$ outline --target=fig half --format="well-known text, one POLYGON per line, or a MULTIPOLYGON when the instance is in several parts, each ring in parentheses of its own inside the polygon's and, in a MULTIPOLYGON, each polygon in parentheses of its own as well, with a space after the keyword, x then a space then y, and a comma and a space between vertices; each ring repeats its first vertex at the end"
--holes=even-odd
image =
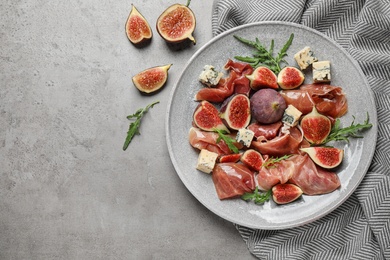
POLYGON ((332 125, 331 120, 327 117, 319 113, 314 105, 312 111, 308 114, 302 117, 300 124, 304 137, 309 143, 317 145, 321 144, 325 141, 331 130, 332 125))
POLYGON ((179 4, 175 4, 169 7, 158 17, 156 25, 157 30, 161 37, 168 42, 173 43, 177 43, 182 42, 188 39, 195 44, 196 41, 192 34, 195 30, 196 22, 195 15, 189 7, 190 0, 188 0, 186 5, 179 4))
POLYGON ((222 121, 222 120, 219 116, 219 112, 215 106, 209 102, 207 101, 201 101, 195 110, 193 114, 193 121, 196 126, 201 129, 205 131, 214 131, 215 127, 217 129, 224 130, 229 133, 229 131, 222 121))
POLYGON ((220 111, 220 116, 224 121, 230 129, 237 130, 247 127, 249 124, 251 119, 250 100, 246 95, 242 94, 237 94, 226 100, 222 105, 220 111))
POLYGON ((166 65, 149 68, 133 76, 132 80, 136 88, 140 91, 147 94, 155 92, 163 87, 167 80, 168 76, 168 71, 172 64, 168 64, 166 65))
POLYGON ((344 150, 342 149, 331 147, 308 147, 306 148, 301 148, 300 150, 307 153, 314 163, 324 168, 329 169, 337 167, 342 162, 344 154, 344 150))
POLYGON ((129 40, 134 44, 139 44, 146 41, 151 39, 152 37, 152 31, 149 24, 142 14, 138 11, 134 5, 132 5, 132 8, 129 15, 125 25, 126 34, 129 40))
POLYGON ((266 67, 260 66, 255 69, 251 75, 246 75, 246 76, 250 81, 250 87, 254 90, 258 90, 262 88, 267 88, 278 89, 279 87, 277 83, 277 77, 273 71, 266 67))
POLYGON ((255 150, 251 149, 249 149, 244 152, 245 153, 241 156, 240 161, 243 163, 249 168, 255 171, 260 171, 262 165, 264 161, 264 160, 261 154, 255 150))
POLYGON ((278 204, 286 204, 294 201, 300 197, 302 195, 303 191, 297 186, 293 184, 287 183, 283 184, 278 184, 272 187, 273 200, 278 204))
POLYGON ((294 89, 297 88, 304 82, 305 78, 304 74, 298 68, 292 67, 284 67, 279 73, 277 78, 277 82, 280 87, 281 88, 286 90, 290 89, 294 89))

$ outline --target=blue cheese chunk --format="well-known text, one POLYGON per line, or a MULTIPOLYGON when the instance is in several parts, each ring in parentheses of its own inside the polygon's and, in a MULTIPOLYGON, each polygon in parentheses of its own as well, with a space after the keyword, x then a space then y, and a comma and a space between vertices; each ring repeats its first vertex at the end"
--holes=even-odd
POLYGON ((236 137, 237 142, 239 142, 246 146, 246 147, 250 147, 252 141, 254 137, 254 132, 248 129, 243 128, 238 130, 236 137))
POLYGON ((213 87, 217 85, 219 82, 223 75, 224 74, 215 70, 214 66, 210 65, 205 65, 203 70, 199 76, 199 81, 209 87, 213 87))
POLYGON ((329 82, 331 81, 330 62, 331 61, 319 61, 313 63, 313 82, 316 83, 329 82))
POLYGON ((205 149, 202 149, 199 154, 199 155, 196 168, 197 169, 205 173, 211 173, 215 165, 218 155, 217 153, 211 152, 205 149))
POLYGON ((306 46, 306 47, 301 50, 294 55, 294 58, 296 61, 301 70, 303 70, 305 69, 315 62, 318 61, 317 56, 316 58, 313 52, 310 48, 306 46))
POLYGON ((292 127, 297 125, 302 114, 302 112, 300 111, 292 105, 288 105, 288 106, 284 112, 282 119, 282 121, 284 124, 292 127))

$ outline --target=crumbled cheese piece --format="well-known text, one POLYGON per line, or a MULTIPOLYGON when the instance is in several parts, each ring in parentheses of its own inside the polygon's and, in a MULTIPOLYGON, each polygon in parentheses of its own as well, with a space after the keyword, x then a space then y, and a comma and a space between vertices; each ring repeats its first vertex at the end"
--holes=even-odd
POLYGON ((306 47, 301 50, 294 55, 294 57, 301 70, 303 70, 305 69, 315 62, 318 61, 317 57, 315 57, 313 51, 310 49, 311 48, 306 46, 306 47))
POLYGON ((250 147, 252 141, 254 137, 254 132, 248 129, 243 128, 238 130, 236 138, 237 142, 239 142, 248 147, 250 147))
POLYGON ((216 86, 219 82, 223 75, 224 74, 215 70, 214 66, 210 65, 205 65, 203 70, 199 76, 199 78, 200 82, 201 82, 209 87, 211 87, 216 86))
POLYGON ((282 122, 289 126, 295 126, 297 125, 302 114, 302 112, 300 111, 292 105, 290 103, 284 112, 282 119, 282 122))
POLYGON ((330 82, 331 80, 330 65, 330 61, 321 61, 317 62, 314 62, 313 65, 313 82, 315 83, 326 82, 330 82))
POLYGON ((199 154, 198 160, 196 168, 197 169, 205 173, 211 173, 215 165, 218 155, 217 153, 211 152, 205 149, 202 149, 199 154))

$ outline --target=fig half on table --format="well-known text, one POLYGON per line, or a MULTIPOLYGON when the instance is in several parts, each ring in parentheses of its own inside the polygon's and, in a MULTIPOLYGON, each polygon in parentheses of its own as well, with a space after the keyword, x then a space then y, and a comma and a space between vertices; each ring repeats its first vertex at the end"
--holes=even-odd
POLYGON ((149 24, 143 15, 138 11, 134 5, 132 5, 132 8, 129 15, 125 26, 126 34, 129 40, 134 44, 140 44, 147 41, 151 39, 153 34, 149 24))
POLYGON ((175 4, 167 8, 158 18, 156 24, 157 31, 164 40, 170 43, 179 43, 184 41, 188 39, 194 43, 195 45, 196 41, 192 34, 195 30, 196 24, 196 19, 193 11, 189 8, 190 0, 188 0, 186 5, 179 4, 175 4))
POLYGON ((153 93, 161 89, 165 84, 168 78, 168 71, 172 65, 173 64, 168 64, 166 65, 153 67, 145 70, 135 75, 132 79, 133 83, 138 90, 144 93, 149 94, 153 93))

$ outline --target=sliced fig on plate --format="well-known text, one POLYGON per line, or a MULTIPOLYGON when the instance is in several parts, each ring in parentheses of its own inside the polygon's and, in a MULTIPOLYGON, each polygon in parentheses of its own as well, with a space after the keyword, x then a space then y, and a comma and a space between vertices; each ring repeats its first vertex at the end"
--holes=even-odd
POLYGON ((280 87, 281 88, 286 90, 290 89, 294 89, 297 88, 304 82, 305 78, 304 74, 298 68, 292 67, 284 67, 279 73, 277 77, 277 82, 280 87))
POLYGON ((245 151, 243 155, 241 156, 240 161, 252 170, 257 171, 259 171, 264 161, 264 160, 261 154, 255 150, 251 149, 248 149, 250 150, 245 151))
POLYGON ((235 154, 234 152, 233 154, 229 154, 223 155, 219 158, 219 162, 221 163, 225 163, 230 162, 235 163, 239 161, 242 155, 241 153, 235 154))
POLYGON ((331 120, 327 117, 319 113, 318 112, 314 105, 311 112, 302 117, 300 124, 304 137, 309 143, 317 145, 321 144, 325 141, 331 130, 332 126, 331 120))
POLYGON ((155 92, 160 89, 164 86, 168 78, 168 71, 172 65, 173 64, 168 64, 166 65, 149 68, 133 76, 132 80, 136 88, 141 92, 149 94, 155 92))
POLYGON ((297 186, 293 184, 287 183, 283 184, 278 184, 272 187, 272 192, 273 200, 278 204, 286 204, 294 201, 298 199, 302 194, 303 193, 301 189, 297 186))
POLYGON ((238 130, 244 128, 249 125, 251 118, 250 99, 246 95, 242 94, 237 94, 226 100, 225 100, 221 107, 220 112, 220 116, 224 121, 229 128, 234 130, 238 130))
POLYGON ((252 116, 255 120, 261 124, 271 124, 281 120, 283 116, 285 110, 287 106, 285 101, 279 92, 273 89, 265 88, 266 89, 261 89, 254 93, 250 100, 250 104, 251 108, 252 116))
POLYGON ((301 151, 306 152, 313 161, 314 163, 323 168, 329 169, 337 167, 342 162, 344 154, 344 150, 342 149, 337 148, 333 147, 308 147, 306 148, 301 148, 301 151))
POLYGON ((218 129, 223 130, 227 132, 229 132, 228 128, 226 127, 219 116, 219 112, 218 110, 214 105, 207 101, 203 101, 199 103, 199 104, 196 108, 193 114, 193 121, 196 126, 201 129, 205 131, 214 131, 214 129, 218 129))
POLYGON ((255 69, 252 74, 246 76, 250 81, 250 87, 254 90, 258 90, 262 88, 267 88, 278 89, 279 87, 277 83, 277 77, 275 73, 273 71, 266 67, 260 66, 255 69))
POLYGON ((156 25, 157 30, 161 37, 165 40, 170 43, 177 43, 182 42, 188 39, 195 44, 196 42, 195 38, 192 35, 195 29, 196 23, 196 19, 194 14, 189 7, 190 0, 188 0, 186 5, 179 4, 175 4, 169 7, 158 17, 156 25))
POLYGON ((143 15, 138 11, 134 5, 132 5, 132 8, 129 15, 125 26, 126 34, 129 40, 134 44, 139 44, 149 40, 152 38, 152 31, 149 24, 143 15))

